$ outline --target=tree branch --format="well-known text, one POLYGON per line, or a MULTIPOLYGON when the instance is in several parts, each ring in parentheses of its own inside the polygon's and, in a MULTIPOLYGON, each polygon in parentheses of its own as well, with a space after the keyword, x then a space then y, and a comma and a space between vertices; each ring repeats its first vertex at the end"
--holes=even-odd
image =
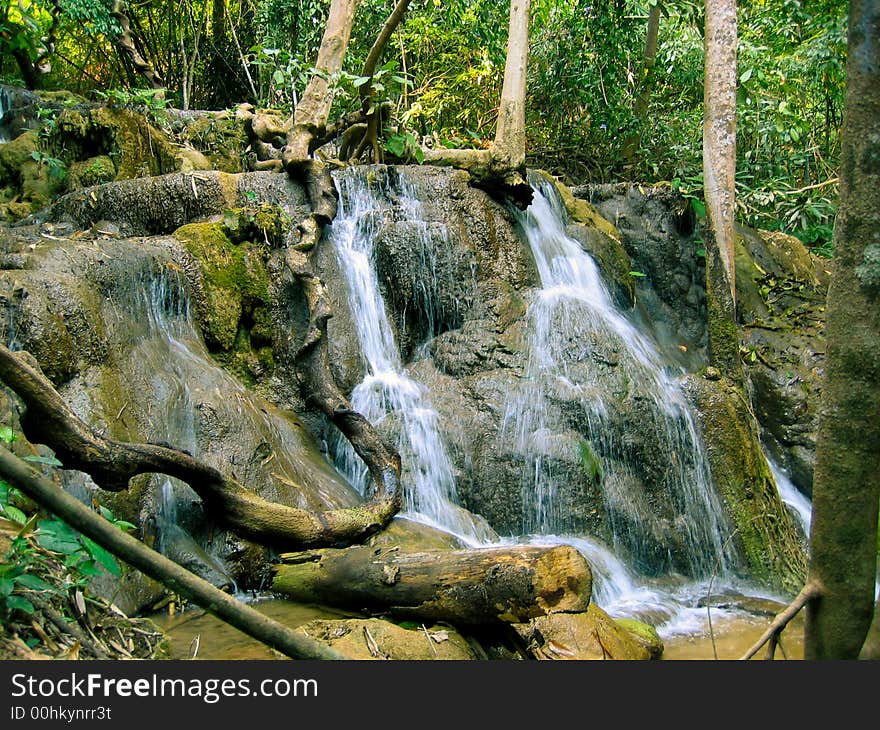
MULTIPOLYGON (((774 649, 781 633, 798 612, 810 601, 819 597, 822 593, 820 585, 814 581, 806 584, 787 608, 778 614, 765 632, 739 660, 750 660, 764 645, 770 643, 771 649, 774 649)), ((768 658, 772 659, 773 651, 768 652, 768 658)))
POLYGON ((0 446, 0 475, 36 502, 125 562, 202 607, 219 618, 254 638, 294 659, 344 659, 338 652, 292 630, 242 603, 158 553, 102 518, 9 452, 5 447, 0 446))
POLYGON ((400 509, 399 497, 386 496, 385 490, 374 499, 360 506, 314 513, 268 501, 201 461, 184 452, 153 444, 135 444, 106 439, 85 423, 70 409, 37 367, 27 363, 25 359, 33 360, 28 353, 14 353, 0 345, 0 379, 17 392, 28 408, 23 420, 24 431, 53 448, 66 467, 86 472, 104 489, 119 491, 125 489, 131 477, 145 473, 160 473, 177 478, 190 485, 203 501, 206 509, 224 526, 243 537, 274 546, 326 546, 360 541, 383 528, 400 509))

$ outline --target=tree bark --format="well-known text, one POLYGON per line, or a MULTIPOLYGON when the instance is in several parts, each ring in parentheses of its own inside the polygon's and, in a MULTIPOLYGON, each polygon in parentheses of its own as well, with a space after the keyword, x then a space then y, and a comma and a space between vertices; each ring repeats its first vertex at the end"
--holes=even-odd
POLYGON ((288 172, 294 171, 308 159, 314 137, 327 123, 333 99, 333 94, 327 79, 341 70, 359 0, 332 0, 325 30, 315 66, 317 72, 311 79, 295 110, 293 123, 281 157, 288 172))
POLYGON ((809 659, 857 658, 872 619, 876 570, 878 504, 880 500, 880 279, 880 4, 874 0, 851 0, 849 14, 847 80, 840 175, 840 201, 834 228, 834 267, 827 300, 825 384, 817 440, 809 580, 822 584, 822 597, 808 604, 805 631, 805 656, 809 659))
POLYGON ((25 361, 26 353, 13 353, 0 345, 0 378, 21 397, 28 409, 21 423, 32 441, 42 441, 52 448, 67 468, 80 470, 89 474, 100 487, 114 492, 126 489, 130 478, 143 473, 160 473, 177 478, 189 484, 203 500, 206 510, 221 524, 241 536, 258 542, 283 548, 330 545, 360 541, 383 528, 400 509, 399 496, 389 490, 378 493, 374 499, 358 507, 314 513, 270 502, 250 491, 233 479, 184 452, 153 444, 133 444, 106 439, 76 416, 40 371, 25 361))
POLYGON ((707 219, 705 235, 707 294, 709 314, 709 340, 710 358, 717 367, 737 381, 741 380, 738 337, 736 332, 734 251, 735 247, 734 217, 735 213, 737 34, 736 0, 705 0, 705 62, 704 85, 703 152, 704 193, 707 219))
POLYGON ((531 203, 533 191, 524 178, 526 138, 525 131, 525 107, 529 17, 529 0, 511 0, 508 43, 504 77, 499 106, 495 140, 488 150, 455 149, 424 149, 424 162, 431 164, 452 166, 468 171, 475 183, 491 192, 499 191, 512 199, 517 206, 524 210, 531 203))
POLYGON ((27 495, 43 508, 48 510, 122 560, 176 592, 201 606, 214 615, 245 633, 292 658, 309 659, 343 659, 344 657, 328 647, 297 633, 242 603, 153 550, 99 516, 5 449, 0 445, 0 475, 27 495))
POLYGON ((642 71, 638 84, 637 93, 633 108, 633 114, 637 127, 624 141, 622 153, 627 162, 632 163, 640 144, 642 136, 641 132, 648 107, 651 85, 658 47, 661 10, 660 0, 650 7, 647 24, 645 48, 643 54, 642 71))
POLYGON ((368 54, 360 76, 371 79, 359 87, 359 94, 367 128, 361 141, 350 156, 350 159, 357 159, 368 145, 372 148, 374 162, 379 164, 382 160, 378 143, 379 127, 381 120, 380 108, 373 101, 374 89, 372 80, 378 63, 391 36, 404 17, 408 8, 410 0, 397 0, 395 7, 383 26, 368 54))
POLYGON ((731 297, 735 302, 734 242, 736 135, 737 31, 736 0, 705 0, 705 60, 703 146, 704 190, 708 221, 727 276, 731 297))
POLYGON ((282 555, 282 564, 275 567, 273 589, 297 600, 344 607, 389 610, 398 616, 460 624, 515 623, 551 613, 585 611, 590 603, 592 575, 586 560, 571 546, 550 547, 524 546, 448 551, 404 552, 396 546, 389 548, 358 547, 341 550, 330 549, 282 555))
POLYGON ((527 62, 529 43, 529 12, 530 0, 511 0, 508 41, 504 77, 498 113, 495 139, 491 149, 495 164, 509 170, 524 171, 526 142, 525 115, 527 62))

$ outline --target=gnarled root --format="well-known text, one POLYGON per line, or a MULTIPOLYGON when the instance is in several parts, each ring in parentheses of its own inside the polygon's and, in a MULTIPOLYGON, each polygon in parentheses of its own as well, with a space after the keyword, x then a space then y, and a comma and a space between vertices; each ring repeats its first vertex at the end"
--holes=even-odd
POLYGON ((252 492, 230 477, 184 452, 158 445, 120 442, 101 436, 71 410, 27 353, 14 353, 0 345, 0 378, 21 397, 27 407, 22 425, 31 440, 44 442, 54 450, 66 467, 87 472, 101 488, 114 491, 124 490, 133 476, 145 473, 160 473, 177 478, 190 485, 203 501, 206 509, 218 522, 240 536, 260 543, 281 547, 329 546, 360 541, 384 527, 400 509, 399 498, 385 490, 361 506, 315 513, 270 502, 252 492))

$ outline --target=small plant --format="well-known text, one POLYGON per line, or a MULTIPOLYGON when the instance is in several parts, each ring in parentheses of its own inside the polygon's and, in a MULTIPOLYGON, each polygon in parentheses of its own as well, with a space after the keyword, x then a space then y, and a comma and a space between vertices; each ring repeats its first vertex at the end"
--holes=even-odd
MULTIPOLYGON (((26 501, 19 491, 4 480, 0 480, 0 516, 16 534, 9 550, 0 563, 0 612, 19 611, 28 614, 34 613, 33 593, 60 593, 84 588, 91 577, 98 575, 105 569, 114 575, 121 575, 120 565, 109 552, 59 519, 52 517, 41 519, 38 512, 28 516, 21 507, 26 501), (59 562, 65 576, 60 584, 57 580, 59 562)), ((100 506, 100 513, 111 523, 126 531, 136 529, 133 524, 116 518, 108 508, 100 506)), ((62 464, 55 457, 27 456, 25 461, 56 467, 62 464)), ((9 426, 0 429, 0 440, 8 444, 18 439, 15 433, 9 426)))
POLYGON ((420 164, 424 161, 424 154, 415 136, 408 132, 404 132, 406 133, 393 135, 386 140, 385 144, 385 148, 389 153, 402 160, 410 162, 414 161, 420 164))
POLYGON ((35 149, 31 154, 31 158, 40 164, 48 166, 49 177, 59 182, 63 181, 67 174, 66 166, 63 160, 49 155, 46 153, 35 149))
POLYGON ((577 445, 578 456, 582 467, 589 479, 594 482, 600 482, 604 477, 604 471, 600 457, 596 453, 591 443, 585 440, 580 440, 577 445))

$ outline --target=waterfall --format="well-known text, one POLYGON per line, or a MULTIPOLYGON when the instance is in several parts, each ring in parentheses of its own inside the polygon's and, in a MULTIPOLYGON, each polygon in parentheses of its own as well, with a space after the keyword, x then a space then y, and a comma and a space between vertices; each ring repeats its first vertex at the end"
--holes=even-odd
POLYGON ((522 457, 526 532, 552 533, 566 530, 567 522, 556 501, 558 485, 548 454, 549 435, 570 427, 572 404, 579 410, 580 451, 586 469, 600 479, 616 554, 629 556, 641 568, 655 575, 682 569, 693 577, 709 576, 720 558, 725 566, 732 557, 723 544, 730 529, 711 483, 708 465, 689 407, 675 379, 668 373, 653 343, 616 309, 594 261, 565 230, 565 211, 551 183, 539 181, 529 210, 518 215, 535 260, 542 285, 528 307, 530 354, 522 384, 510 391, 503 425, 522 457), (658 452, 665 462, 661 473, 649 475, 673 507, 672 524, 663 525, 654 505, 654 497, 643 491, 648 478, 635 478, 639 467, 625 445, 626 434, 614 425, 620 398, 599 386, 597 373, 602 368, 622 374, 627 389, 639 389, 640 420, 650 423, 658 452), (564 398, 568 412, 563 414, 557 404, 564 398))
MULTIPOLYGON (((396 431, 396 445, 403 462, 404 515, 454 533, 471 544, 483 543, 487 531, 467 513, 458 507, 453 467, 438 428, 438 413, 431 405, 427 389, 409 377, 405 371, 377 280, 375 242, 385 218, 392 214, 391 194, 397 201, 396 211, 414 232, 426 276, 434 269, 434 248, 421 212, 421 204, 402 176, 392 191, 386 178, 378 181, 368 173, 350 169, 334 174, 340 194, 339 210, 329 230, 329 236, 347 280, 350 303, 366 371, 363 379, 354 389, 351 397, 353 408, 386 433, 396 431)), ((340 440, 337 446, 336 461, 340 470, 363 495, 368 484, 366 467, 346 441, 340 440)), ((429 321, 429 336, 436 308, 429 295, 430 287, 423 286, 418 290, 423 312, 429 321)))
POLYGON ((0 87, 0 144, 9 142, 11 138, 6 126, 6 122, 5 118, 11 107, 11 101, 8 93, 5 88, 0 87))
POLYGON ((809 538, 810 533, 812 509, 811 501, 796 488, 786 472, 773 460, 767 457, 767 461, 773 475, 780 497, 791 513, 795 516, 797 524, 805 537, 809 538))

